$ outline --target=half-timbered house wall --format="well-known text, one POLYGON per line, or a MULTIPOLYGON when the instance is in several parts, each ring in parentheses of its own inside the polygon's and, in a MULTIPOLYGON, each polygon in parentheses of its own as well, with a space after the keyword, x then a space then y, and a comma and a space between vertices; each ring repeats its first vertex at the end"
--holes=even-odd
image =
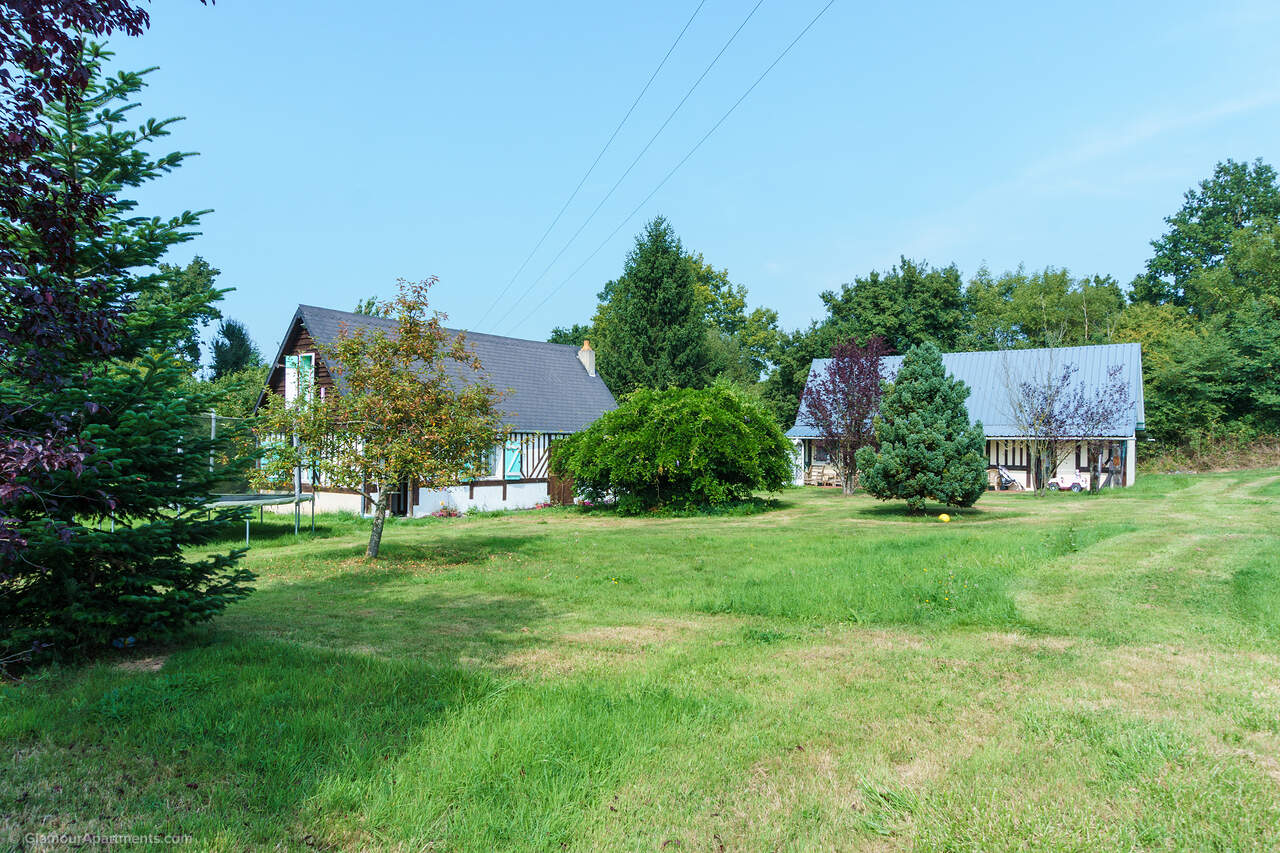
MULTIPOLYGON (((494 384, 513 398, 518 417, 509 423, 509 439, 490 453, 490 471, 443 489, 427 489, 412 481, 399 484, 389 495, 390 512, 399 515, 425 515, 447 508, 455 511, 529 508, 548 501, 553 491, 563 499, 569 493, 564 483, 554 487, 549 468, 551 444, 614 406, 613 398, 594 371, 594 354, 586 344, 579 352, 568 346, 470 333, 466 336, 490 358, 480 356, 487 369, 500 368, 494 384), (549 422, 561 428, 550 430, 528 429, 549 422)), ((337 392, 333 376, 320 355, 319 341, 331 341, 344 324, 384 326, 388 320, 300 305, 269 374, 266 391, 289 399, 307 390, 322 395, 337 392)), ((368 513, 377 495, 364 484, 362 488, 339 487, 309 469, 301 473, 303 491, 315 494, 318 509, 368 513)), ((314 452, 324 454, 327 448, 314 448, 314 452)))

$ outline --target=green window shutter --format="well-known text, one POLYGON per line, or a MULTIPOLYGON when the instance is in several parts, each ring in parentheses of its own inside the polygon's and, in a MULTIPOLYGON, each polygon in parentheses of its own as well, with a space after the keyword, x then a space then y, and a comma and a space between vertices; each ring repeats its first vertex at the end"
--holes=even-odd
POLYGON ((516 441, 507 441, 505 448, 505 478, 509 480, 514 479, 521 479, 522 461, 522 454, 520 442, 516 441))
POLYGON ((284 383, 284 395, 286 403, 290 403, 297 397, 299 388, 299 376, 300 358, 295 355, 286 355, 284 362, 285 366, 284 383))

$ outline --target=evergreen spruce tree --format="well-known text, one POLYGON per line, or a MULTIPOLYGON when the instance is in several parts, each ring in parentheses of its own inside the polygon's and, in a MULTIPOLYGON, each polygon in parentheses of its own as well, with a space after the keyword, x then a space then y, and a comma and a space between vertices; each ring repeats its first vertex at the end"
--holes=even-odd
POLYGON ((620 396, 640 387, 705 387, 710 379, 705 307, 697 291, 696 271, 669 223, 661 215, 648 224, 628 256, 622 277, 606 285, 596 323, 600 373, 611 390, 620 396))
POLYGON ((246 327, 239 320, 229 319, 221 323, 217 335, 212 345, 212 379, 216 381, 232 374, 261 366, 263 360, 246 327))
POLYGON ((167 249, 192 237, 200 214, 185 212, 166 220, 138 215, 135 202, 120 197, 180 165, 183 153, 153 156, 146 149, 166 135, 171 121, 147 120, 134 130, 125 123, 144 84, 142 75, 122 72, 108 77, 102 66, 110 54, 91 44, 84 48, 90 85, 45 109, 49 142, 36 156, 48 158, 55 180, 33 204, 56 203, 68 184, 92 187, 104 203, 74 211, 73 241, 29 227, 21 216, 8 216, 0 225, 30 276, 45 276, 49 288, 91 293, 97 307, 119 319, 109 360, 92 347, 66 347, 60 381, 21 369, 21 353, 9 348, 0 359, 0 407, 7 411, 36 413, 77 435, 76 464, 47 470, 31 465, 3 486, 13 536, 0 561, 0 657, 32 649, 64 658, 83 655, 108 645, 124 646, 166 638, 189 623, 210 618, 247 591, 252 575, 235 564, 242 552, 190 555, 185 550, 221 538, 240 511, 220 510, 206 517, 205 503, 223 473, 227 446, 210 439, 206 412, 213 401, 188 379, 190 366, 179 355, 197 318, 209 311, 207 301, 163 298, 168 277, 157 268, 167 249))
POLYGON ((160 280, 144 290, 133 303, 131 311, 135 328, 147 315, 154 314, 161 318, 186 317, 187 321, 185 333, 175 342, 175 351, 187 361, 193 372, 201 360, 200 333, 203 326, 222 317, 215 304, 228 290, 215 287, 214 283, 220 271, 198 256, 184 267, 166 263, 158 264, 160 280))
POLYGON ((912 511, 923 511, 927 499, 952 506, 972 506, 987 488, 984 434, 980 424, 970 425, 965 402, 970 390, 961 381, 947 376, 938 348, 930 343, 913 347, 905 357, 895 380, 885 391, 875 423, 879 450, 864 446, 856 455, 864 489, 881 500, 904 499, 912 511))

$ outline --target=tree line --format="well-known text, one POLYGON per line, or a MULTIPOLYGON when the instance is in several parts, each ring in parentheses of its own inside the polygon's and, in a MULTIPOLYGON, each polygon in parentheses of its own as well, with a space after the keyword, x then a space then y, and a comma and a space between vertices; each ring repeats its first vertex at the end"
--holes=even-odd
POLYGON ((966 281, 957 264, 937 265, 905 257, 887 270, 873 270, 821 295, 825 314, 801 329, 782 330, 775 309, 748 306, 748 288, 682 244, 670 222, 660 216, 647 224, 626 259, 621 276, 604 284, 591 320, 554 329, 550 341, 580 345, 588 337, 598 351, 598 370, 616 395, 644 387, 706 387, 721 379, 759 396, 784 429, 792 424, 813 358, 826 358, 838 343, 882 338, 891 352, 905 353, 913 346, 930 343, 943 351, 988 350, 1130 342, 1142 344, 1148 435, 1165 447, 1177 447, 1221 435, 1246 439, 1280 429, 1280 265, 1280 187, 1275 170, 1264 162, 1225 161, 1186 195, 1180 209, 1165 219, 1167 230, 1155 240, 1144 270, 1125 286, 1108 274, 1077 276, 1063 267, 1019 268, 997 274, 982 266, 966 281))

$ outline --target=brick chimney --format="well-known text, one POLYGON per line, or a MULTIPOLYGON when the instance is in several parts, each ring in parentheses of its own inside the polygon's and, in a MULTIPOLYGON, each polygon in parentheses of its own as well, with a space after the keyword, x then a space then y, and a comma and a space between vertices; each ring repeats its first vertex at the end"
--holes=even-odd
POLYGON ((582 348, 576 353, 579 360, 584 366, 590 376, 596 376, 596 354, 588 340, 584 340, 582 348))

